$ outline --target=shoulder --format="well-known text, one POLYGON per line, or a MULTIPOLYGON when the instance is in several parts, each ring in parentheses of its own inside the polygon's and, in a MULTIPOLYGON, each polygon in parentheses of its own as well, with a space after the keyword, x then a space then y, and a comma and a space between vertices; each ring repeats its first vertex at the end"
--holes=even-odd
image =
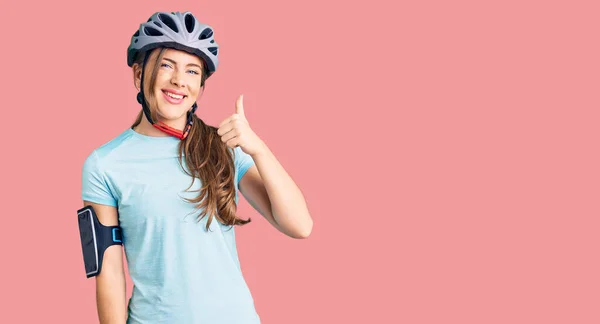
POLYGON ((127 133, 122 133, 111 140, 91 151, 86 158, 82 170, 82 199, 88 203, 94 203, 111 206, 117 206, 117 196, 114 190, 114 185, 107 174, 107 170, 111 169, 111 164, 114 162, 118 163, 119 159, 122 158, 122 146, 127 140, 127 133))
POLYGON ((131 139, 131 132, 125 130, 112 139, 93 149, 87 156, 84 163, 84 168, 87 166, 98 166, 102 164, 110 163, 111 160, 117 159, 120 153, 124 151, 124 147, 127 142, 131 139))
POLYGON ((234 150, 234 163, 236 175, 236 182, 240 183, 239 182, 246 172, 254 165, 254 161, 252 157, 248 154, 243 151, 240 147, 236 147, 232 150, 234 150))
POLYGON ((96 153, 100 159, 106 159, 113 155, 120 153, 125 148, 126 144, 133 140, 132 137, 133 132, 130 128, 125 130, 112 139, 95 149, 96 153))

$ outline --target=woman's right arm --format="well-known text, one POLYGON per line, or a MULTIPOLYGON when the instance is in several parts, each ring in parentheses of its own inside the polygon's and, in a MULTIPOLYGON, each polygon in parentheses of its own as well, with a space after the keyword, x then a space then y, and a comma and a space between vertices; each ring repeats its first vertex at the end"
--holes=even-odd
MULTIPOLYGON (((101 271, 96 277, 96 297, 98 313, 100 324, 125 324, 127 319, 126 290, 126 285, 123 261, 123 253, 121 245, 112 245, 105 250, 103 258, 101 271)), ((118 213, 116 207, 98 204, 84 201, 84 207, 89 205, 93 207, 98 219, 103 225, 108 226, 118 225, 118 213)))

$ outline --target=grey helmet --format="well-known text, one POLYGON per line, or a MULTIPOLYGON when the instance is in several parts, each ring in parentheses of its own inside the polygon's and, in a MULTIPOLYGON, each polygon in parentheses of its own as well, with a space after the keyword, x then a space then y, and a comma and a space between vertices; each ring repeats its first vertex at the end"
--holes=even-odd
POLYGON ((167 47, 185 51, 191 54, 197 55, 205 61, 208 67, 207 78, 216 71, 218 64, 218 51, 219 45, 215 42, 213 28, 208 25, 199 22, 193 14, 189 12, 179 13, 181 12, 157 12, 150 17, 146 23, 141 24, 139 28, 132 37, 127 52, 127 63, 131 68, 138 53, 144 53, 158 47, 167 47))

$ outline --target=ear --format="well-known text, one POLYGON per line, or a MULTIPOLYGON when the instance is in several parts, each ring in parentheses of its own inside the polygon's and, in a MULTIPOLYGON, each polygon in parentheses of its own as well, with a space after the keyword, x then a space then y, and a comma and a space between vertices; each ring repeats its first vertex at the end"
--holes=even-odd
POLYGON ((134 79, 134 85, 138 91, 140 90, 141 76, 141 72, 142 72, 140 64, 136 63, 135 62, 132 66, 133 75, 134 79))

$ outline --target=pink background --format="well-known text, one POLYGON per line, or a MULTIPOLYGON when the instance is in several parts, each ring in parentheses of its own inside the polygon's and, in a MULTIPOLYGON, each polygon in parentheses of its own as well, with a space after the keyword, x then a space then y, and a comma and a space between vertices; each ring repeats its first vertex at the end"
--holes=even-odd
MULTIPOLYGON (((243 271, 264 323, 600 323, 599 200, 599 38, 598 1, 375 1, 359 2, 310 0, 299 2, 258 0, 250 1, 143 1, 96 1, 17 1, 0 10, 2 29, 2 179, 3 201, 0 323, 97 323, 94 280, 85 279, 75 212, 81 205, 81 168, 86 155, 130 126, 140 108, 125 55, 131 35, 154 11, 191 11, 214 28, 221 49, 221 64, 200 101, 198 115, 214 126, 234 111, 235 98, 243 92, 245 112, 251 126, 268 145, 303 190, 316 224, 308 240, 293 240, 276 231, 241 199, 241 214, 253 217, 254 223, 238 230, 238 245, 243 271)), ((132 287, 128 277, 128 299, 132 287)))

